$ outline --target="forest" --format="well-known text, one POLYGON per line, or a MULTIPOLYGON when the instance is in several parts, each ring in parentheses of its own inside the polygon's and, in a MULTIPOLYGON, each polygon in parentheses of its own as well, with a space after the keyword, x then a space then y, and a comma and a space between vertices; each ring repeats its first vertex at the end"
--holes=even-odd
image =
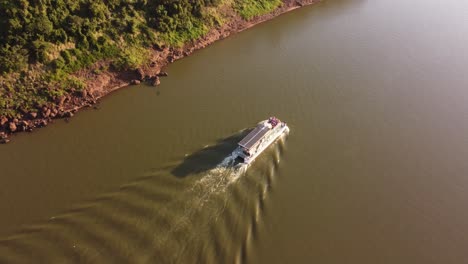
POLYGON ((217 10, 227 6, 238 13, 242 18, 248 20, 255 16, 269 12, 281 4, 281 0, 108 0, 101 1, 81 0, 0 0, 0 116, 11 118, 35 109, 55 100, 59 97, 85 88, 85 81, 73 76, 74 72, 88 67, 99 61, 109 60, 111 67, 120 70, 134 69, 146 62, 150 48, 156 45, 179 47, 206 34, 211 28, 221 25, 225 20, 217 10))

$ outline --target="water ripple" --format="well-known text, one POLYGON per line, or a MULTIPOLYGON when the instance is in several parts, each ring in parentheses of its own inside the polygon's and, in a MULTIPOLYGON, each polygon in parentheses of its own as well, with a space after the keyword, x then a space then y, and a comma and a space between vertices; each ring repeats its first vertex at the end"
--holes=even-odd
MULTIPOLYGON (((284 151, 284 138, 270 148, 248 169, 244 166, 234 166, 232 157, 228 155, 216 166, 197 171, 187 178, 174 177, 172 173, 182 171, 171 167, 153 171, 152 175, 148 175, 121 187, 118 191, 101 196, 94 200, 83 204, 42 224, 33 225, 14 235, 0 240, 0 263, 160 263, 245 263, 258 237, 267 201, 273 185, 281 156, 284 151)), ((216 152, 216 147, 210 147, 209 156, 216 152)), ((196 152, 197 160, 202 161, 201 152, 196 152)), ((221 144, 224 151, 227 147, 225 141, 221 144)))

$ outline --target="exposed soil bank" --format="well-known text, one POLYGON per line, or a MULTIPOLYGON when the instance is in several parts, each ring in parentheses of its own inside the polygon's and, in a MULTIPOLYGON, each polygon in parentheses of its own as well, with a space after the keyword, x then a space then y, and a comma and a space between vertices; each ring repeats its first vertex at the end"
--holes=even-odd
POLYGON ((203 48, 218 40, 223 39, 235 33, 240 32, 262 22, 269 20, 277 16, 287 12, 320 1, 318 0, 283 0, 283 4, 279 8, 268 14, 256 17, 251 20, 247 21, 241 18, 237 13, 232 10, 225 10, 228 17, 228 22, 221 26, 213 29, 202 38, 188 43, 183 48, 172 48, 155 46, 151 51, 150 63, 142 66, 136 70, 132 71, 116 71, 111 69, 104 72, 99 72, 98 69, 105 68, 109 68, 109 62, 105 61, 97 63, 88 69, 77 72, 76 75, 87 80, 85 90, 70 96, 63 97, 58 99, 52 107, 43 107, 36 112, 24 113, 23 119, 9 119, 0 117, 0 143, 8 143, 10 134, 18 132, 26 131, 30 132, 37 128, 46 126, 56 118, 71 118, 75 112, 85 107, 89 107, 93 105, 102 97, 120 88, 146 81, 156 86, 160 84, 160 77, 164 77, 168 74, 161 71, 163 67, 175 61, 191 54, 195 51, 203 48))

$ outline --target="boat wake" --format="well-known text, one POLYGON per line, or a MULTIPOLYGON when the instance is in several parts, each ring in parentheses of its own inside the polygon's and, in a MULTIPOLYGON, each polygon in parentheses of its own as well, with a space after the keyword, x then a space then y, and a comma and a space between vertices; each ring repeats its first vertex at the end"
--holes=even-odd
POLYGON ((284 140, 279 140, 278 144, 271 148, 253 165, 237 164, 234 153, 228 154, 211 169, 196 170, 196 163, 193 169, 196 173, 190 173, 190 177, 174 177, 174 166, 153 171, 141 179, 125 185, 115 192, 104 195, 90 202, 81 205, 68 212, 52 218, 47 222, 31 226, 12 236, 0 240, 0 263, 208 263, 245 262, 254 241, 263 228, 261 222, 268 206, 268 195, 272 189, 280 158, 284 148, 284 140))
POLYGON ((208 227, 210 227, 205 224, 215 222, 222 214, 227 205, 228 200, 225 195, 226 190, 240 178, 245 172, 246 166, 235 166, 235 156, 230 155, 214 168, 203 172, 199 175, 193 176, 198 178, 184 193, 180 194, 178 199, 167 205, 165 210, 159 212, 163 215, 171 215, 172 220, 170 226, 159 231, 159 235, 155 238, 154 247, 158 249, 158 254, 152 256, 148 256, 148 263, 155 259, 169 263, 178 262, 183 263, 188 260, 186 257, 193 253, 193 246, 203 244, 200 238, 204 236, 208 227), (175 215, 174 208, 184 208, 175 215), (173 248, 180 249, 174 252, 173 248), (180 256, 185 256, 182 261, 180 256))

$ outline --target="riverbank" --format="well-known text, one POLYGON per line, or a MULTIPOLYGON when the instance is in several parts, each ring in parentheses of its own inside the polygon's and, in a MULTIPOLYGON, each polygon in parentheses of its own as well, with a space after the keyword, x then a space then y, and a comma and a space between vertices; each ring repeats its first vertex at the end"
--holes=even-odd
POLYGON ((237 33, 282 14, 307 5, 317 2, 317 0, 283 0, 281 5, 273 11, 264 15, 257 16, 248 20, 242 18, 240 14, 236 12, 230 7, 220 11, 227 21, 221 25, 212 29, 201 38, 187 43, 181 47, 170 47, 155 45, 149 52, 149 61, 135 70, 117 70, 111 67, 111 61, 103 60, 73 74, 76 78, 85 80, 85 89, 59 97, 51 104, 39 107, 32 111, 25 111, 21 116, 13 118, 0 117, 0 143, 8 143, 10 134, 26 131, 30 132, 37 128, 46 126, 58 118, 70 118, 79 110, 86 107, 92 107, 100 99, 106 95, 118 89, 143 82, 147 82, 156 86, 160 84, 160 78, 168 75, 161 70, 169 64, 177 60, 190 55, 195 51, 203 48, 218 40, 223 39, 233 34, 237 33))

